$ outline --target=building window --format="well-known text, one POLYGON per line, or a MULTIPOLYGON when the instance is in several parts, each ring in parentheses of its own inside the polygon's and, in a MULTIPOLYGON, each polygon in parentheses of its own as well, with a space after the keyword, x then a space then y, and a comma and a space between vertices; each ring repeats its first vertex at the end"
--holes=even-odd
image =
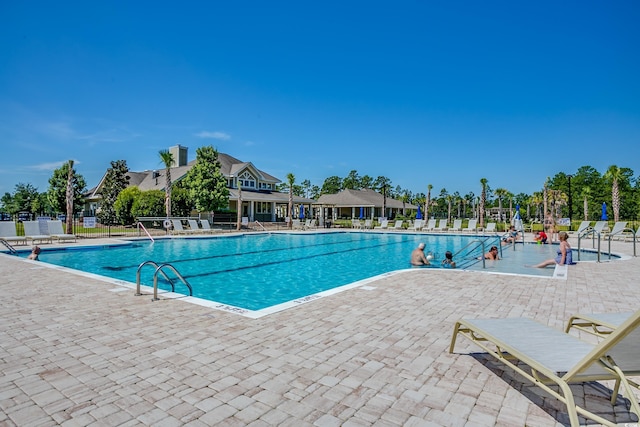
POLYGON ((268 202, 257 202, 256 205, 256 213, 263 214, 270 214, 272 211, 272 203, 268 202))

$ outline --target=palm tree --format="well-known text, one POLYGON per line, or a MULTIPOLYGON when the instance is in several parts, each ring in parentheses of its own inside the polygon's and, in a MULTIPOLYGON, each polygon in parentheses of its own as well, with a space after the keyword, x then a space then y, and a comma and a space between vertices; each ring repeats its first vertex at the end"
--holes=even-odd
POLYGON ((448 203, 448 211, 447 222, 450 223, 451 223, 451 216, 452 204, 453 196, 448 194, 447 194, 446 198, 448 203))
POLYGON ((584 220, 587 221, 588 219, 589 208, 588 201, 590 194, 591 196, 591 191, 590 187, 586 186, 585 185, 582 189, 581 194, 583 198, 583 206, 584 220))
POLYGON ((171 167, 174 162, 173 154, 167 150, 160 150, 159 155, 162 162, 165 166, 166 170, 165 198, 165 206, 166 216, 168 219, 171 215, 171 187, 172 183, 171 178, 171 167))
POLYGON ((74 179, 74 169, 73 171, 74 161, 69 159, 68 164, 68 173, 66 189, 66 233, 69 234, 73 234, 74 193, 73 183, 74 179))
POLYGON ((289 221, 288 228, 292 230, 293 216, 293 186, 295 181, 295 177, 293 173, 288 173, 286 176, 288 182, 289 188, 289 194, 288 213, 289 221))
POLYGON ((549 211, 548 208, 548 184, 550 179, 548 176, 544 184, 543 191, 543 215, 547 215, 545 214, 549 211))
POLYGON ((508 193, 507 189, 501 188, 497 188, 494 192, 494 193, 498 198, 499 217, 499 221, 503 221, 502 204, 502 198, 506 196, 508 193))
POLYGON ((612 182, 612 206, 614 217, 614 221, 619 222, 620 199, 619 183, 623 177, 622 172, 620 168, 612 164, 604 175, 604 177, 612 182))
POLYGON ((428 190, 426 199, 425 208, 425 218, 428 219, 429 219, 429 208, 431 204, 431 194, 430 194, 433 187, 433 185, 429 184, 428 183, 427 188, 428 190))
POLYGON ((480 182, 482 186, 481 197, 480 195, 479 212, 479 225, 482 229, 484 226, 484 215, 485 207, 487 192, 487 186, 488 180, 485 178, 481 178, 480 182))

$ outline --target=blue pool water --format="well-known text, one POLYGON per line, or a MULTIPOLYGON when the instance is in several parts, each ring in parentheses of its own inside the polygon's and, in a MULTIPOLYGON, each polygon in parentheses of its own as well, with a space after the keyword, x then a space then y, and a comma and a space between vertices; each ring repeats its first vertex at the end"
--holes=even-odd
MULTIPOLYGON (((455 253, 466 246, 476 246, 478 237, 459 235, 434 235, 399 233, 342 232, 330 233, 257 234, 228 237, 159 240, 153 243, 147 241, 115 246, 43 250, 39 259, 44 262, 135 283, 138 266, 145 261, 172 264, 193 287, 193 296, 250 310, 258 310, 392 271, 409 268, 409 257, 412 250, 422 241, 426 244, 425 252, 431 252, 435 258, 432 262, 437 269, 447 249, 455 253)), ((556 245, 526 245, 505 248, 501 262, 487 263, 484 267, 492 270, 552 276, 553 269, 533 269, 524 267, 525 263, 532 264, 555 256, 556 245), (510 265, 518 271, 507 271, 510 265)), ((457 259, 458 263, 469 269, 483 269, 482 263, 474 258, 482 253, 480 247, 465 260, 457 259)), ((141 284, 152 286, 154 267, 147 266, 142 269, 141 284)), ((186 287, 176 280, 176 292, 187 293, 186 287)), ((159 289, 170 290, 169 283, 160 279, 159 289)), ((486 241, 487 246, 497 244, 498 238, 493 236, 486 241)), ((581 260, 596 259, 585 252, 581 260)))

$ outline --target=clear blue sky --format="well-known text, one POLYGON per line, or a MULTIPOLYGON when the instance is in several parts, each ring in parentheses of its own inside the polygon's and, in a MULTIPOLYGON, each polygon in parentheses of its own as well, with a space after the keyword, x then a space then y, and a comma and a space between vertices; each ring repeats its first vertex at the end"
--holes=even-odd
POLYGON ((382 174, 407 190, 426 193, 427 184, 453 192, 480 194, 480 178, 487 178, 490 187, 528 193, 541 190, 546 177, 591 165, 603 174, 611 164, 640 171, 640 1, 551 1, 529 2, 497 1, 321 1, 100 2, 2 1, 0 9, 0 194, 14 191, 16 183, 30 183, 45 192, 53 169, 72 158, 89 187, 96 185, 112 160, 124 159, 134 171, 160 168, 159 150, 178 144, 188 147, 191 161, 198 146, 211 145, 286 181, 287 172, 320 186, 328 176, 345 177, 352 169, 374 178, 382 174))

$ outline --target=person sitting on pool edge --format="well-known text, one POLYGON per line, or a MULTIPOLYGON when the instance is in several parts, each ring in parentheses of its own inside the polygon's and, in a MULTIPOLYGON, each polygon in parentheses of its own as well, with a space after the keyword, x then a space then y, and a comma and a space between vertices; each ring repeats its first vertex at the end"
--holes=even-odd
POLYGON ((504 236, 501 240, 501 244, 505 245, 509 243, 515 243, 517 239, 518 235, 518 233, 515 228, 515 226, 511 225, 508 234, 504 236))
POLYGON ((558 235, 560 242, 559 247, 557 251, 557 255, 555 258, 546 260, 536 265, 531 266, 537 268, 543 268, 552 265, 552 266, 559 265, 567 265, 574 264, 572 260, 572 250, 570 245, 567 240, 569 236, 565 231, 561 231, 558 235))
POLYGON ((543 231, 537 231, 535 235, 534 240, 540 244, 546 244, 548 238, 545 232, 543 231))
POLYGON ((484 258, 486 259, 493 260, 499 260, 498 251, 498 250, 497 246, 492 246, 488 252, 484 254, 484 258))
POLYGON ((453 262, 452 256, 453 256, 451 252, 448 250, 445 254, 445 258, 442 262, 441 264, 443 268, 456 268, 456 264, 454 260, 453 262))
POLYGON ((420 243, 417 248, 412 251, 411 256, 411 260, 410 262, 412 266, 427 266, 431 264, 424 254, 425 243, 420 243))

